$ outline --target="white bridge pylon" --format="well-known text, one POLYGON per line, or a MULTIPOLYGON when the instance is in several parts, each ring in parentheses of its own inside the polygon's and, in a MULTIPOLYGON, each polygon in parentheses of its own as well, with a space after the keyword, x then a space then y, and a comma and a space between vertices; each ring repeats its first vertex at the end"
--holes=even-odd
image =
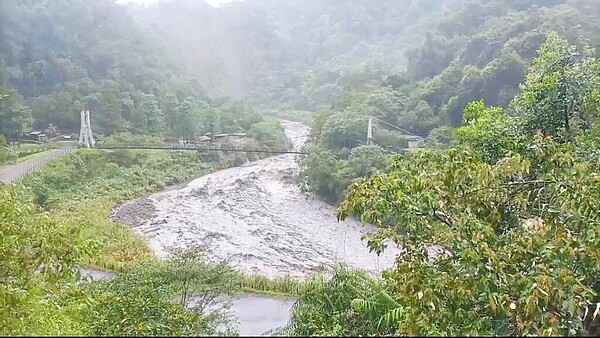
POLYGON ((88 148, 94 147, 95 143, 91 127, 90 118, 90 111, 86 109, 81 111, 81 124, 79 138, 79 142, 78 140, 79 145, 83 145, 88 148))
POLYGON ((370 115, 368 120, 367 139, 367 145, 372 145, 374 144, 373 135, 373 127, 372 120, 373 120, 371 116, 370 115))

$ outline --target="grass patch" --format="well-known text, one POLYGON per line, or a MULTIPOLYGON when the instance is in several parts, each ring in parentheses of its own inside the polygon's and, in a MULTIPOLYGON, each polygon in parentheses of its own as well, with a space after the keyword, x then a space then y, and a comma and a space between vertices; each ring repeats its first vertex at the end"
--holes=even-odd
POLYGON ((259 275, 253 275, 241 274, 240 283, 239 287, 242 292, 285 297, 293 297, 297 296, 301 293, 303 286, 303 282, 293 277, 289 276, 270 278, 259 275))
POLYGON ((10 146, 8 147, 0 146, 0 164, 4 164, 8 165, 21 163, 30 160, 37 158, 46 154, 51 150, 55 149, 60 148, 61 144, 54 142, 48 142, 50 143, 38 144, 23 144, 20 146, 10 146))
POLYGON ((50 152, 53 149, 44 149, 46 150, 41 150, 37 152, 21 157, 20 157, 13 162, 16 164, 21 163, 38 158, 43 156, 50 152))
POLYGON ((79 264, 90 267, 118 272, 126 271, 138 262, 152 255, 144 239, 134 234, 129 228, 108 220, 113 207, 121 202, 162 190, 165 186, 185 181, 212 171, 217 167, 209 163, 204 163, 193 153, 122 151, 109 152, 92 149, 79 149, 65 157, 51 163, 28 176, 20 182, 22 188, 32 194, 34 200, 41 209, 48 211, 59 221, 72 227, 77 235, 75 240, 79 253, 79 264))
POLYGON ((10 149, 16 152, 21 152, 34 151, 42 147, 42 145, 33 143, 23 143, 17 146, 10 146, 10 149))
POLYGON ((76 245, 81 248, 91 246, 92 250, 81 252, 78 264, 100 270, 119 272, 126 272, 141 261, 152 257, 152 254, 145 240, 135 234, 129 228, 108 219, 114 203, 107 198, 100 198, 88 204, 79 205, 75 208, 61 207, 54 210, 56 216, 64 221, 77 227, 79 231, 76 240, 76 245))

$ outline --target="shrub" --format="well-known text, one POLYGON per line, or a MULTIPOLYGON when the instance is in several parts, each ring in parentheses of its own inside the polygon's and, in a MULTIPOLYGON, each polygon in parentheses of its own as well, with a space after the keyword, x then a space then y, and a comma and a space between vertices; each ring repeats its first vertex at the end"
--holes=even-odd
POLYGON ((169 260, 164 262, 146 261, 130 271, 111 280, 104 280, 90 283, 85 286, 84 292, 91 295, 91 304, 82 315, 82 319, 89 328, 89 335, 160 335, 179 336, 208 335, 232 333, 227 316, 228 303, 218 298, 234 291, 238 281, 236 272, 225 263, 210 265, 206 263, 201 248, 193 248, 185 251, 179 250, 173 252, 169 260), (219 332, 219 326, 227 328, 225 332, 219 332))

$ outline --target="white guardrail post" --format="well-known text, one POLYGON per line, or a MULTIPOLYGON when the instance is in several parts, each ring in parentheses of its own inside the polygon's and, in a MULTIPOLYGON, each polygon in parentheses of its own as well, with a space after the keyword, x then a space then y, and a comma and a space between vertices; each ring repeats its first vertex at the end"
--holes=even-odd
POLYGON ((31 172, 40 167, 56 159, 57 158, 62 156, 73 150, 73 148, 68 148, 66 149, 61 149, 47 158, 43 161, 23 171, 17 178, 13 179, 12 183, 13 182, 16 182, 23 179, 26 176, 31 172))

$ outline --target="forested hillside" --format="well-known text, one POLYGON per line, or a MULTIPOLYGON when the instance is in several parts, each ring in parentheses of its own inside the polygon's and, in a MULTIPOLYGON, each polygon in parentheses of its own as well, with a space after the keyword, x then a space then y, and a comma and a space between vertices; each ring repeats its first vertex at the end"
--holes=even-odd
POLYGON ((179 61, 191 75, 206 85, 207 90, 216 95, 245 96, 265 106, 312 110, 329 106, 331 101, 345 84, 364 85, 365 81, 376 81, 385 75, 401 69, 407 63, 404 51, 421 44, 426 28, 442 18, 443 11, 455 7, 461 0, 443 1, 383 0, 374 6, 371 1, 361 0, 341 4, 335 1, 302 1, 252 0, 231 3, 218 8, 193 0, 162 1, 146 9, 140 7, 132 9, 133 16, 167 49, 174 59, 179 61))
POLYGON ((79 132, 79 111, 86 106, 92 111, 93 132, 104 135, 122 132, 192 138, 208 133, 248 131, 254 126, 259 140, 285 142, 282 130, 264 119, 261 114, 245 103, 222 100, 216 106, 204 91, 202 83, 185 75, 182 69, 170 60, 164 49, 153 43, 148 34, 139 29, 123 7, 109 0, 86 2, 73 0, 45 1, 23 1, 9 0, 0 2, 0 39, 2 43, 0 50, 0 91, 9 94, 0 104, 0 133, 10 140, 16 140, 32 128, 44 130, 52 125, 62 132, 79 132))
POLYGON ((517 93, 526 71, 538 48, 551 32, 555 32, 580 48, 585 45, 597 50, 600 45, 598 38, 598 7, 591 1, 467 1, 428 29, 424 43, 407 52, 408 64, 405 70, 370 83, 363 81, 353 85, 341 86, 342 94, 332 101, 330 108, 317 113, 311 145, 311 154, 305 163, 305 176, 309 188, 332 201, 339 200, 352 180, 374 170, 384 168, 383 149, 365 146, 368 115, 378 117, 384 122, 375 127, 375 144, 398 151, 404 135, 391 125, 426 138, 430 147, 447 147, 452 137, 451 130, 462 123, 462 112, 467 102, 483 100, 488 104, 505 108, 509 114, 514 113, 509 103, 517 93), (352 152, 372 152, 367 157, 368 171, 353 169, 352 152))
POLYGON ((368 1, 354 1, 342 6, 332 1, 293 1, 253 0, 231 3, 216 9, 200 1, 183 0, 161 1, 147 8, 132 6, 124 7, 107 0, 86 4, 72 0, 48 1, 7 1, 1 3, 0 90, 13 93, 2 104, 3 134, 11 138, 28 127, 46 128, 50 123, 64 129, 78 129, 78 108, 87 105, 97 116, 97 132, 168 130, 179 136, 186 118, 179 119, 180 105, 190 97, 210 103, 209 96, 243 98, 251 104, 265 108, 315 110, 353 105, 362 100, 369 113, 384 115, 386 121, 424 137, 434 128, 460 124, 462 107, 469 101, 483 98, 491 104, 506 107, 523 76, 528 63, 548 31, 554 30, 574 43, 597 46, 598 7, 593 0, 479 1, 474 0, 380 1, 376 7, 368 1))
POLYGON ((483 95, 503 104, 515 93, 514 88, 523 77, 524 69, 543 39, 543 32, 551 28, 578 39, 591 38, 590 29, 597 21, 593 1, 542 0, 498 1, 456 0, 402 1, 352 1, 342 5, 337 2, 324 0, 300 1, 251 0, 227 4, 217 9, 200 1, 176 0, 160 2, 148 8, 132 7, 132 15, 188 73, 202 83, 209 92, 218 96, 244 96, 267 107, 315 110, 330 107, 332 102, 341 96, 344 90, 362 91, 375 86, 388 75, 406 70, 412 81, 423 81, 415 95, 425 100, 436 112, 441 112, 453 122, 461 121, 457 114, 467 97, 483 95))
MULTIPOLYGON (((231 333, 225 312, 206 313, 222 295, 243 292, 278 292, 298 298, 288 325, 280 333, 296 336, 600 335, 600 317, 600 7, 600 0, 246 0, 216 8, 195 0, 165 0, 148 7, 118 5, 113 0, 0 0, 0 152, 13 151, 5 142, 18 140, 32 128, 78 132, 80 108, 90 108, 94 130, 106 144, 171 142, 218 132, 247 132, 250 145, 290 145, 276 115, 312 119, 306 157, 301 155, 299 185, 336 206, 338 221, 353 217, 374 226, 362 237, 370 250, 379 254, 396 244, 398 254, 391 268, 376 276, 344 267, 325 266, 328 261, 315 259, 315 271, 307 280, 275 279, 235 271, 229 261, 215 262, 208 247, 189 247, 164 260, 153 259, 154 248, 129 228, 107 219, 115 205, 206 174, 268 156, 238 153, 79 149, 11 185, 0 185, 0 335, 222 335, 231 333), (82 282, 80 267, 104 268, 117 274, 113 280, 82 282), (423 149, 408 149, 408 135, 423 138, 423 149), (374 122, 373 145, 367 142, 368 119, 374 122)), ((164 198, 193 210, 186 198, 207 205, 220 219, 215 223, 200 215, 188 226, 233 257, 255 255, 246 251, 234 251, 211 226, 222 227, 226 217, 236 218, 235 231, 265 234, 264 242, 242 242, 234 247, 256 246, 266 258, 275 249, 300 270, 309 250, 339 262, 337 253, 312 246, 290 251, 290 241, 307 242, 298 225, 304 217, 266 217, 267 197, 292 209, 321 216, 328 210, 290 185, 297 164, 287 155, 271 159, 295 165, 279 167, 258 162, 243 167, 246 177, 227 173, 233 184, 214 179, 215 192, 192 184, 164 198), (300 199, 287 199, 279 184, 289 187, 300 199), (267 227, 290 228, 279 236, 267 227), (310 200, 304 209, 289 201, 310 200), (239 208, 237 215, 220 212, 239 208)), ((174 210, 158 217, 151 197, 133 206, 153 229, 142 236, 154 236, 171 226, 185 245, 191 243, 174 210)), ((313 236, 347 249, 344 223, 337 223, 333 236, 313 236)), ((325 222, 317 222, 320 235, 325 222)))
POLYGON ((132 22, 121 7, 107 0, 87 2, 69 0, 49 1, 9 1, 0 3, 0 37, 2 44, 0 51, 0 89, 10 94, 3 104, 1 111, 12 124, 3 124, 1 132, 12 138, 11 132, 18 132, 14 125, 33 123, 34 128, 45 128, 51 123, 63 130, 77 131, 79 124, 79 110, 87 105, 93 113, 98 133, 126 131, 129 127, 144 130, 157 130, 167 124, 173 128, 178 102, 191 96, 200 99, 206 98, 198 82, 184 79, 177 70, 132 22), (20 114, 22 119, 11 117, 20 114))
POLYGON ((338 209, 338 218, 354 216, 379 227, 378 233, 368 236, 368 246, 377 253, 386 250, 390 238, 405 250, 398 258, 394 269, 384 272, 381 280, 374 280, 362 273, 339 268, 332 279, 314 277, 300 299, 290 330, 297 335, 372 336, 395 335, 433 336, 462 335, 538 335, 599 335, 599 237, 600 231, 598 145, 600 102, 600 60, 587 48, 577 48, 553 33, 542 46, 511 104, 514 115, 498 107, 487 106, 481 101, 469 103, 464 109, 462 126, 456 129, 454 147, 443 151, 421 150, 406 156, 394 156, 383 171, 353 183, 338 209))

